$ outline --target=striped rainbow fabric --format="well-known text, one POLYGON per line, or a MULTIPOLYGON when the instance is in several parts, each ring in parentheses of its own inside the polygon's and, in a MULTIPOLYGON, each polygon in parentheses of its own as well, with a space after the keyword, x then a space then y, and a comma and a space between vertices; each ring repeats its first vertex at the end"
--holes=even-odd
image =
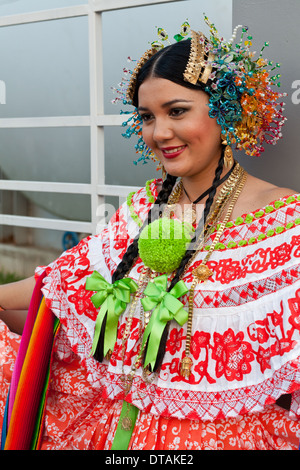
POLYGON ((39 449, 43 430, 43 421, 47 391, 48 387, 53 343, 60 325, 59 321, 47 306, 41 291, 44 274, 37 280, 31 301, 26 322, 24 329, 8 395, 2 432, 1 449, 8 450, 28 450, 39 449))

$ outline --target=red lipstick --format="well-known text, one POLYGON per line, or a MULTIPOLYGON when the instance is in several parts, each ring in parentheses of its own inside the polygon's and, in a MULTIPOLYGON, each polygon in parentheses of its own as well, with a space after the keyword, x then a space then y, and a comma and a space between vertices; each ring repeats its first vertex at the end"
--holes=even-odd
POLYGON ((160 149, 164 157, 165 158, 170 159, 174 158, 178 156, 185 150, 186 146, 187 145, 182 145, 184 146, 180 146, 166 147, 160 149))

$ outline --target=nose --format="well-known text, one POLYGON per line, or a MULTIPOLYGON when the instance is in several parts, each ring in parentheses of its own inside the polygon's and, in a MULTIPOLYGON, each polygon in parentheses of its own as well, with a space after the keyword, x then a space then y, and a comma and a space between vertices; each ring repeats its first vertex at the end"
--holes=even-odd
POLYGON ((153 131, 153 140, 158 143, 168 140, 172 139, 173 135, 173 130, 171 125, 170 120, 162 118, 156 118, 153 131))

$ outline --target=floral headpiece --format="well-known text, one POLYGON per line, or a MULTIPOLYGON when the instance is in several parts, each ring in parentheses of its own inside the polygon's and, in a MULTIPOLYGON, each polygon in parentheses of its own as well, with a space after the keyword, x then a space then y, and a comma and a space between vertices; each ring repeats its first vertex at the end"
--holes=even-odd
MULTIPOLYGON (((283 115, 284 103, 279 101, 287 94, 275 92, 271 86, 280 87, 280 75, 272 72, 281 66, 263 58, 263 51, 269 44, 265 43, 256 59, 254 57, 256 53, 250 51, 252 36, 245 36, 249 28, 240 25, 235 28, 231 39, 227 42, 219 36, 218 32, 214 25, 204 16, 205 21, 210 29, 210 39, 206 38, 201 32, 190 31, 190 26, 187 21, 182 25, 180 33, 174 36, 175 41, 180 41, 188 37, 191 32, 191 49, 188 63, 184 75, 184 80, 194 84, 201 83, 209 97, 209 116, 216 119, 222 130, 222 134, 229 145, 235 144, 236 150, 244 150, 247 155, 259 156, 264 150, 263 146, 264 142, 275 145, 282 136, 281 129, 286 119, 283 115), (238 43, 234 43, 238 29, 243 29, 238 43)), ((158 41, 153 42, 150 49, 143 55, 133 71, 124 68, 125 76, 118 89, 114 89, 119 96, 112 102, 121 101, 126 105, 131 105, 136 83, 137 75, 141 67, 160 49, 168 42, 168 35, 164 29, 158 28, 158 41)), ((147 162, 150 158, 156 160, 155 155, 146 145, 142 137, 142 120, 136 108, 134 111, 121 111, 121 114, 130 114, 129 119, 122 125, 127 128, 123 136, 129 138, 133 135, 138 135, 138 142, 135 148, 137 153, 141 154, 136 163, 140 161, 147 162)))

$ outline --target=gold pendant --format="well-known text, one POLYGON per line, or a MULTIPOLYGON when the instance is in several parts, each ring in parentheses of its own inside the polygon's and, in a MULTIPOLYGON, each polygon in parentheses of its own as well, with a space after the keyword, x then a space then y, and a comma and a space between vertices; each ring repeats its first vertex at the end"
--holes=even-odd
POLYGON ((191 374, 191 371, 193 363, 191 358, 187 356, 186 356, 181 360, 180 367, 180 374, 182 377, 189 378, 191 374))
POLYGON ((228 144, 225 149, 224 156, 224 162, 225 168, 231 168, 232 165, 234 161, 233 158, 233 154, 232 149, 228 144))
POLYGON ((112 355, 112 351, 110 348, 105 356, 105 360, 106 358, 109 362, 110 360, 112 355))
POLYGON ((131 418, 129 416, 125 416, 122 420, 121 427, 122 430, 129 431, 131 430, 133 422, 131 418))
POLYGON ((195 205, 192 205, 187 207, 185 206, 184 205, 183 217, 182 217, 184 222, 194 225, 196 223, 197 217, 195 205))
POLYGON ((194 269, 192 273, 198 280, 203 282, 213 275, 213 271, 209 269, 206 265, 202 264, 201 265, 194 269))

